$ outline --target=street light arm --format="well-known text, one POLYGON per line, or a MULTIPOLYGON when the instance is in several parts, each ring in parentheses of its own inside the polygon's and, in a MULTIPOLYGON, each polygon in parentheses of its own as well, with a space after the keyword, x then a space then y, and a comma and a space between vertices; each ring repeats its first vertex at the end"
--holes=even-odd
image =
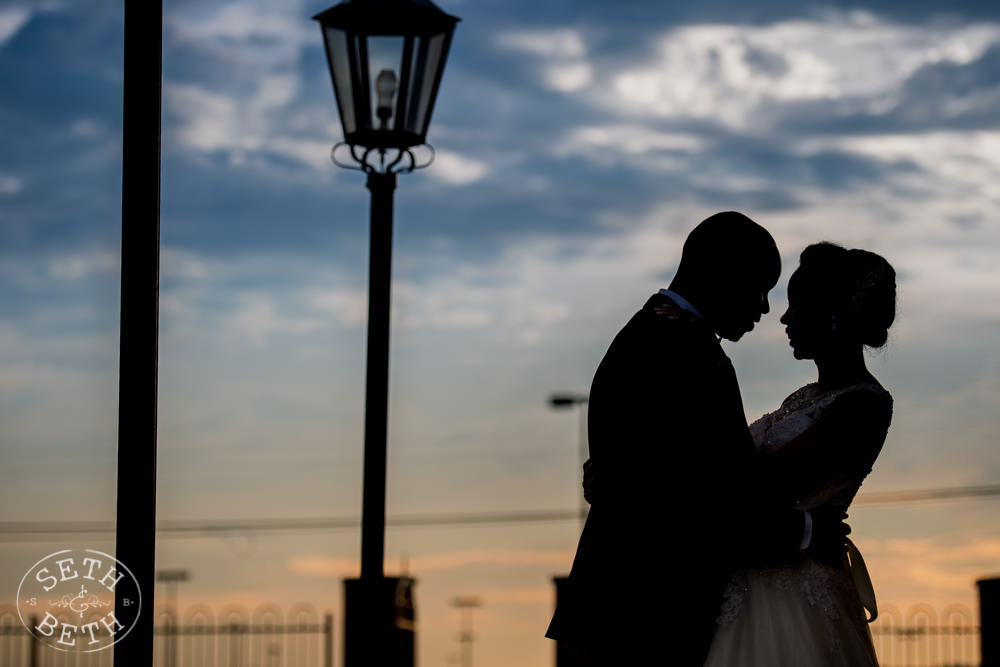
POLYGON ((550 406, 554 408, 566 408, 578 405, 588 404, 589 398, 587 395, 561 394, 555 394, 550 397, 550 406))

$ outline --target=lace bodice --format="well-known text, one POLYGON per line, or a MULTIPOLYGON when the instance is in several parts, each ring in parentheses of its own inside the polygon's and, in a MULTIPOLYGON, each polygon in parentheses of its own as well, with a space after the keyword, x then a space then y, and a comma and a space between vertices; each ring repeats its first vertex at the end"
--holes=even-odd
MULTIPOLYGON (((841 457, 834 456, 835 464, 827 468, 828 475, 810 488, 796 492, 795 506, 801 509, 808 509, 821 505, 831 505, 846 510, 866 477, 870 472, 883 444, 891 418, 892 400, 888 392, 876 383, 862 383, 835 390, 823 391, 814 383, 799 389, 786 398, 778 409, 764 415, 749 427, 759 452, 765 456, 776 456, 780 450, 831 414, 830 409, 843 397, 853 392, 873 392, 885 403, 884 414, 869 416, 873 418, 857 420, 848 430, 856 441, 849 443, 824 442, 820 440, 808 446, 820 448, 840 447, 846 454, 841 457)), ((791 475, 796 474, 793 468, 787 471, 791 475)))
MULTIPOLYGON (((802 510, 828 504, 846 511, 879 454, 891 419, 892 398, 878 383, 864 383, 826 392, 817 384, 806 385, 789 396, 778 409, 759 418, 749 428, 761 455, 781 461, 781 475, 775 482, 796 489, 795 505, 802 510), (852 409, 836 412, 833 408, 852 392, 872 392, 878 400, 850 404, 864 406, 856 412, 852 409), (798 450, 795 457, 781 450, 793 444, 798 450), (824 418, 830 424, 838 428, 816 428, 824 418)), ((822 647, 823 657, 808 664, 877 664, 873 651, 870 657, 850 641, 867 636, 864 613, 852 570, 833 567, 805 558, 789 564, 735 570, 724 593, 719 617, 720 633, 715 640, 727 648, 718 648, 716 664, 734 664, 731 659, 744 660, 745 647, 739 638, 751 635, 762 627, 785 626, 799 629, 789 632, 808 646, 822 647), (834 655, 848 658, 831 660, 834 655), (738 630, 732 624, 740 622, 738 630)), ((784 633, 782 642, 788 640, 789 633, 784 633)), ((775 652, 788 648, 783 644, 775 652)))

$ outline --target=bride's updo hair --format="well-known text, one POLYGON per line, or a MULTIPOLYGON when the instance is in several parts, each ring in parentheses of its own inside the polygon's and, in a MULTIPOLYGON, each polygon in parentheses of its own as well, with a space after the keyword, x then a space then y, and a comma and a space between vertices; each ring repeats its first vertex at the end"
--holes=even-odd
POLYGON ((836 316, 837 326, 855 335, 859 343, 876 348, 884 346, 888 337, 888 330, 895 319, 896 305, 895 270, 881 255, 859 249, 846 249, 830 242, 821 242, 807 247, 800 256, 800 270, 809 276, 817 308, 836 316))

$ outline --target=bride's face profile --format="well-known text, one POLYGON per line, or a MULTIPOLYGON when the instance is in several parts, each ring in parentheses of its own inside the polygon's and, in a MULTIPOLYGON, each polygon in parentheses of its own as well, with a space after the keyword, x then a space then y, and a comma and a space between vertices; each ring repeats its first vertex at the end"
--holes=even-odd
POLYGON ((785 325, 785 330, 796 359, 815 359, 817 355, 834 343, 835 338, 834 334, 832 313, 823 307, 822 299, 818 297, 821 290, 815 279, 803 273, 801 267, 792 274, 788 286, 788 308, 780 318, 780 322, 785 325))

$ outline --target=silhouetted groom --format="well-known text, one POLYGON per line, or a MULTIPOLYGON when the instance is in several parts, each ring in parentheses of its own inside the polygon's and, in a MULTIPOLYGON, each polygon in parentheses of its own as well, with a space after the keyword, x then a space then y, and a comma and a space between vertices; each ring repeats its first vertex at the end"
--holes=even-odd
POLYGON ((755 446, 749 433, 734 368, 720 345, 720 337, 737 342, 769 309, 767 296, 780 275, 780 258, 775 242, 765 229, 738 212, 723 212, 706 219, 691 232, 683 246, 682 259, 669 289, 653 295, 617 335, 596 372, 589 399, 589 447, 596 488, 567 585, 545 636, 582 648, 599 666, 701 666, 712 641, 724 588, 738 564, 792 561, 806 548, 834 560, 842 554, 844 527, 839 518, 816 517, 782 506, 769 497, 766 473, 759 469, 755 446))

